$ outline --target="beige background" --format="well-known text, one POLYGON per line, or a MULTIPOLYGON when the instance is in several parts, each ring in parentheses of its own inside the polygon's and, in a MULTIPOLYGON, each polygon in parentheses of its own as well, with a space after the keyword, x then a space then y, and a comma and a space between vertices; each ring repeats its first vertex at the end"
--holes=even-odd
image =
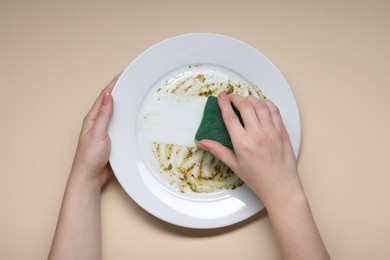
MULTIPOLYGON (((390 259, 389 239, 390 229, 390 78, 390 1, 384 1, 168 1, 91 1, 34 1, 0 0, 0 158, 1 162, 0 201, 0 259, 45 259, 48 253, 56 223, 64 188, 71 165, 82 119, 97 95, 110 79, 148 47, 168 37, 191 32, 212 32, 224 34, 243 40, 261 51, 277 65, 289 82, 297 98, 302 118, 303 137, 299 165, 300 174, 316 220, 327 247, 333 259, 390 259)), ((135 204, 113 178, 102 194, 102 252, 105 259, 280 259, 279 253, 267 214, 262 212, 245 222, 229 227, 216 230, 192 230, 171 226, 151 216, 135 204)))

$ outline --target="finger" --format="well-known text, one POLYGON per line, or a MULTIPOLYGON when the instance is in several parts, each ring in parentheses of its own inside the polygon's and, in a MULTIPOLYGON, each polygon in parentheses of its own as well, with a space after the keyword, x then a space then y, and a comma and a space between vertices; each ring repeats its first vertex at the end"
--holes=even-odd
POLYGON ((111 81, 101 92, 99 96, 94 103, 89 112, 86 116, 92 119, 95 118, 99 110, 100 106, 102 102, 103 96, 106 93, 111 93, 117 81, 121 74, 121 73, 119 74, 111 80, 111 81))
POLYGON ((268 106, 267 105, 264 100, 253 97, 250 97, 249 100, 252 104, 254 108, 258 119, 263 128, 274 128, 274 123, 268 106))
POLYGON ((117 81, 121 74, 121 73, 114 78, 112 80, 101 92, 88 113, 87 114, 84 119, 83 126, 83 130, 85 131, 89 130, 92 126, 99 112, 102 102, 103 102, 103 98, 106 93, 111 93, 117 81))
POLYGON ((283 129, 285 128, 280 112, 279 108, 271 101, 265 98, 264 103, 267 105, 268 109, 270 112, 273 123, 277 129, 283 129))
POLYGON ((249 130, 253 129, 257 129, 259 126, 259 121, 256 114, 254 107, 248 98, 235 94, 231 94, 233 95, 229 95, 229 99, 231 102, 240 113, 242 119, 245 127, 244 128, 249 130))
POLYGON ((223 120, 227 129, 232 140, 233 145, 234 145, 234 141, 239 139, 242 134, 244 134, 244 129, 240 122, 240 121, 237 115, 234 111, 227 95, 223 92, 221 92, 218 96, 218 104, 222 114, 223 120))
POLYGON ((99 137, 106 137, 107 135, 107 131, 109 123, 110 120, 112 115, 113 109, 113 100, 111 95, 109 92, 105 92, 103 96, 101 105, 99 109, 99 111, 92 127, 92 134, 99 137))
POLYGON ((238 169, 236 156, 233 151, 228 148, 224 146, 218 142, 211 140, 200 140, 197 147, 203 150, 208 151, 218 159, 225 163, 227 166, 233 170, 233 172, 237 172, 238 169))

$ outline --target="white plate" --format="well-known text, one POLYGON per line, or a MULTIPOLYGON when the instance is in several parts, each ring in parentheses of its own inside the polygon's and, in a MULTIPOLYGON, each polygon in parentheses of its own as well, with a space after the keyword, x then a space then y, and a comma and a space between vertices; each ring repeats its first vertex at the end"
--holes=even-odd
POLYGON ((137 125, 140 111, 150 93, 159 82, 166 80, 177 71, 182 71, 197 64, 205 64, 235 73, 258 86, 268 98, 272 100, 279 107, 292 142, 295 154, 298 157, 301 135, 299 111, 293 94, 287 82, 281 73, 271 61, 258 51, 245 43, 226 36, 206 33, 195 33, 178 36, 168 39, 157 44, 144 52, 130 64, 122 74, 113 91, 114 103, 114 113, 110 124, 109 131, 112 146, 110 158, 110 163, 117 178, 122 186, 132 199, 148 212, 163 220, 176 225, 192 228, 214 228, 226 226, 237 223, 250 217, 259 211, 264 207, 260 200, 244 185, 234 190, 227 190, 205 194, 188 194, 178 192, 166 185, 158 178, 145 153, 139 138, 137 125))

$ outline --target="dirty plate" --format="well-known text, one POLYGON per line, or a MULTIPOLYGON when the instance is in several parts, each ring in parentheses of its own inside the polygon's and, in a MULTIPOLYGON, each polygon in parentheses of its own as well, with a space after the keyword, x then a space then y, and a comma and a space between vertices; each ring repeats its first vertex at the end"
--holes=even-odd
MULTIPOLYGON (((272 62, 257 50, 247 44, 235 39, 221 35, 205 33, 196 33, 177 36, 161 42, 148 49, 132 62, 121 75, 113 91, 114 103, 114 112, 109 129, 112 144, 110 162, 116 176, 121 185, 132 199, 151 214, 167 222, 184 227, 205 229, 222 227, 234 224, 247 219, 263 209, 263 204, 245 184, 234 189, 219 189, 206 193, 193 192, 181 189, 178 184, 168 178, 162 177, 165 173, 158 169, 161 165, 153 158, 153 148, 143 131, 142 119, 146 118, 145 111, 153 102, 154 94, 159 92, 163 86, 175 79, 180 75, 197 75, 196 71, 208 71, 208 73, 216 73, 223 79, 238 78, 258 88, 279 107, 292 142, 295 154, 298 157, 301 135, 299 111, 293 94, 287 82, 281 73, 272 62)), ((192 134, 198 122, 192 121, 195 123, 175 126, 175 122, 170 123, 172 131, 165 135, 171 142, 180 141, 180 145, 195 146, 192 142, 192 134)))

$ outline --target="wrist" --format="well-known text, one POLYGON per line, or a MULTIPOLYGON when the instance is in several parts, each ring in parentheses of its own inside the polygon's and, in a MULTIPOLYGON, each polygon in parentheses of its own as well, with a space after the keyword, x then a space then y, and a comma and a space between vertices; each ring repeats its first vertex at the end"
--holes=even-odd
POLYGON ((283 211, 285 212, 289 212, 294 209, 303 208, 305 208, 309 206, 307 198, 303 190, 304 189, 296 189, 295 191, 287 192, 280 195, 269 198, 265 200, 264 204, 270 215, 274 212, 279 212, 283 211))
POLYGON ((69 176, 69 180, 68 181, 69 185, 73 186, 87 192, 98 192, 100 193, 102 186, 98 179, 91 175, 89 171, 81 167, 74 166, 71 171, 69 176))
POLYGON ((291 178, 276 181, 274 185, 265 186, 261 185, 257 185, 252 189, 256 194, 262 201, 267 209, 286 207, 290 205, 301 205, 307 203, 307 199, 305 194, 301 183, 297 175, 291 178))

